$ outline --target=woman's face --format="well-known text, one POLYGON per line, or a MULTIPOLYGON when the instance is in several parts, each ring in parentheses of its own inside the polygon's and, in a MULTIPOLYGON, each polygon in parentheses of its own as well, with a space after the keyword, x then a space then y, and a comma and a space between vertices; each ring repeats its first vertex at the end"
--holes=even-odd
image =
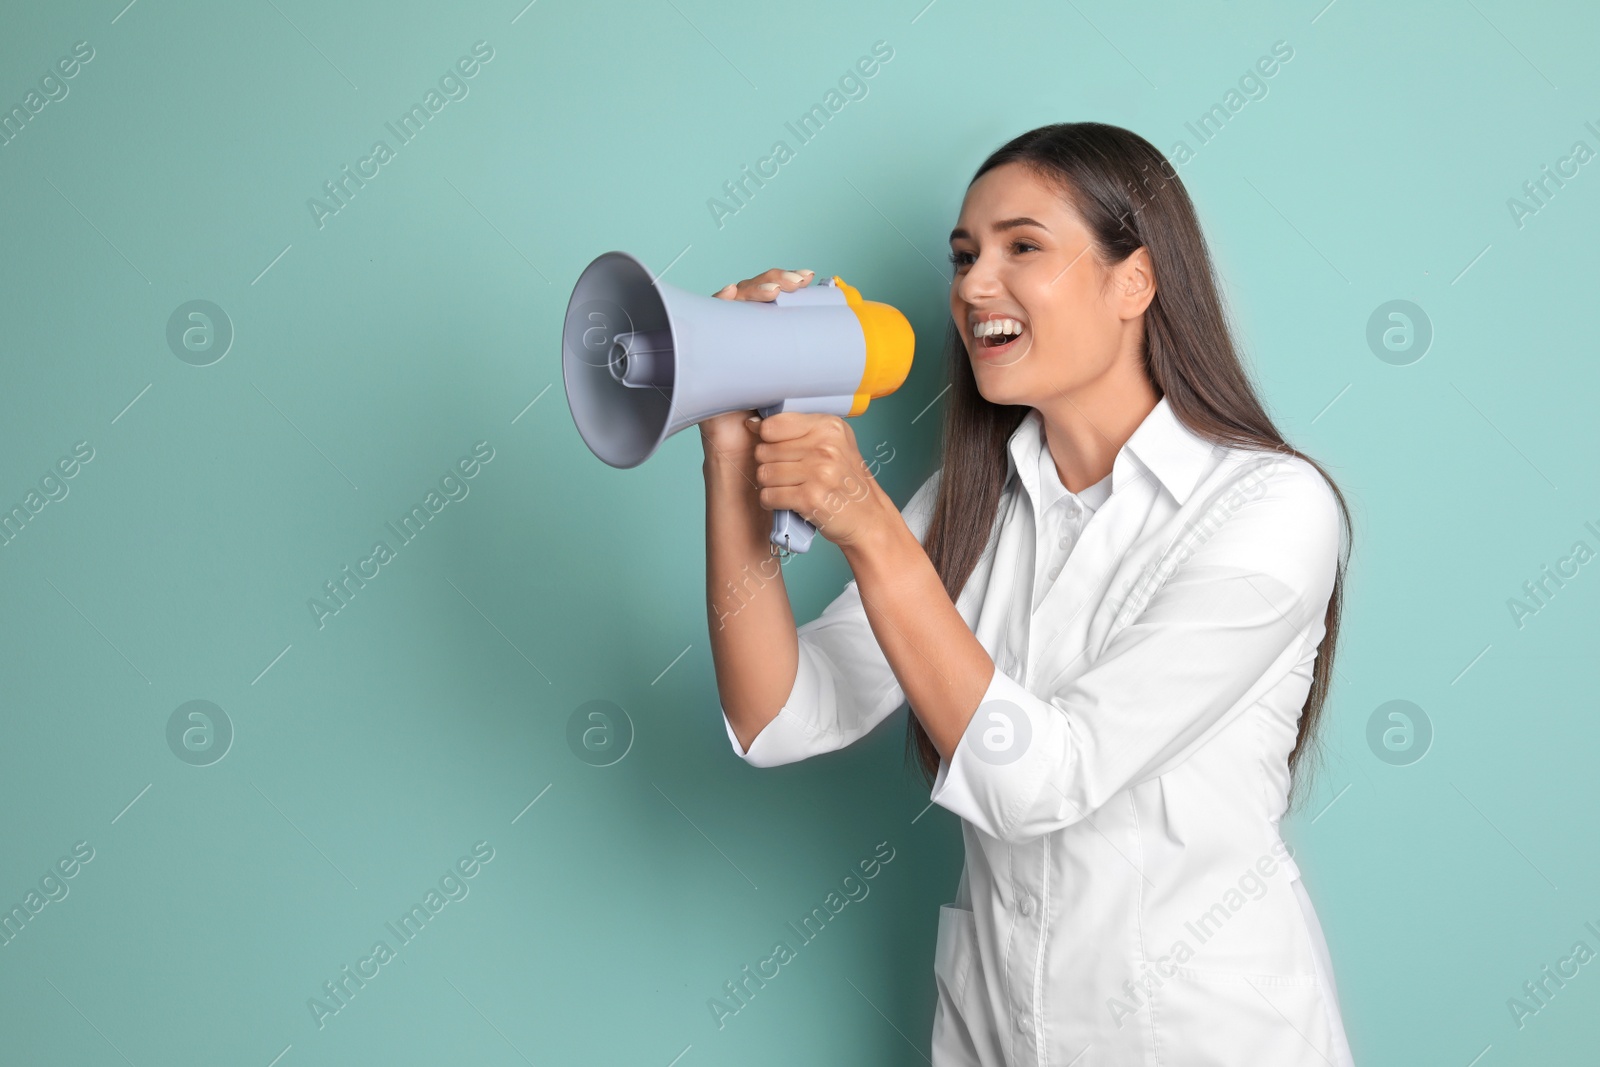
POLYGON ((1063 197, 1022 164, 1008 162, 985 173, 969 187, 951 241, 953 276, 950 291, 951 314, 962 334, 979 392, 992 403, 1038 406, 1081 391, 1119 368, 1126 371, 1130 350, 1136 361, 1141 342, 1142 314, 1155 290, 1143 248, 1113 269, 1103 268, 1091 248, 1090 234, 1063 197), (975 335, 975 327, 1008 319, 1021 326, 1019 335, 1000 334, 988 339, 975 335))

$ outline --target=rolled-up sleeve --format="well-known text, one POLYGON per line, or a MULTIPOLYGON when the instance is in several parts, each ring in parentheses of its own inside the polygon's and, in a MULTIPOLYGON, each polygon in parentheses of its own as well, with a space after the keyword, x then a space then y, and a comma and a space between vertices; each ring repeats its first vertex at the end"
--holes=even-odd
MULTIPOLYGON (((1178 764, 1265 692, 1308 646, 1320 643, 1340 547, 1339 507, 1328 484, 1312 466, 1297 458, 1279 463, 1265 478, 1265 492, 1239 506, 1220 525, 1188 525, 1170 550, 1171 573, 1090 665, 1038 696, 998 667, 950 759, 941 763, 930 798, 991 836, 1014 842, 1034 838, 1087 817, 1118 792, 1178 764)), ((1048 621, 1036 634, 1048 638, 1048 621)))
MULTIPOLYGON (((845 747, 867 734, 905 701, 904 693, 872 630, 855 581, 851 579, 840 594, 815 619, 798 627, 798 660, 795 680, 783 707, 752 741, 748 751, 743 751, 723 708, 723 720, 733 751, 752 766, 769 767, 790 763, 845 747)), ((930 521, 940 471, 933 472, 901 510, 902 517, 920 543, 924 540, 930 521)))

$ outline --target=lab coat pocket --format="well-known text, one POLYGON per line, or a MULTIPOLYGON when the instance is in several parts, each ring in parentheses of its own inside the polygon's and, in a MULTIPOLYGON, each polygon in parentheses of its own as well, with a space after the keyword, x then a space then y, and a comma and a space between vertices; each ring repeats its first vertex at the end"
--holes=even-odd
POLYGON ((1167 1067, 1236 1067, 1241 1064, 1270 1064, 1277 1067, 1324 1067, 1332 1061, 1331 1037, 1316 975, 1273 975, 1180 967, 1153 993, 1153 1016, 1160 1062, 1167 1067))

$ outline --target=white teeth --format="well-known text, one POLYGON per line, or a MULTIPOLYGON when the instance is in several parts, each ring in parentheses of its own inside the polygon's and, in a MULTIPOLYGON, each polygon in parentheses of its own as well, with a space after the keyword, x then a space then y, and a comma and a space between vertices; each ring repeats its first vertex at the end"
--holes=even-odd
POLYGON ((1017 320, 1006 318, 993 320, 981 321, 975 324, 973 328, 973 337, 978 340, 997 334, 1019 335, 1023 329, 1023 325, 1017 320))

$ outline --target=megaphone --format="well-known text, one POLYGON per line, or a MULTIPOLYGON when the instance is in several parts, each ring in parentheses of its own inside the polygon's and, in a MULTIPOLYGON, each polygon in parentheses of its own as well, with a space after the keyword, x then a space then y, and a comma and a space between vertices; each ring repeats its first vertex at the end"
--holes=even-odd
MULTIPOLYGON (((714 415, 753 408, 763 417, 787 411, 855 416, 865 411, 870 401, 898 389, 909 373, 914 351, 914 332, 903 314, 889 305, 862 299, 859 292, 836 275, 792 292, 780 291, 773 301, 733 301, 691 293, 660 281, 634 256, 615 250, 595 258, 579 276, 570 298, 563 329, 563 377, 569 408, 583 441, 599 459, 616 468, 632 468, 651 456, 667 437, 714 415)), ((816 527, 791 510, 774 511, 771 539, 775 551, 806 552, 816 527)))

